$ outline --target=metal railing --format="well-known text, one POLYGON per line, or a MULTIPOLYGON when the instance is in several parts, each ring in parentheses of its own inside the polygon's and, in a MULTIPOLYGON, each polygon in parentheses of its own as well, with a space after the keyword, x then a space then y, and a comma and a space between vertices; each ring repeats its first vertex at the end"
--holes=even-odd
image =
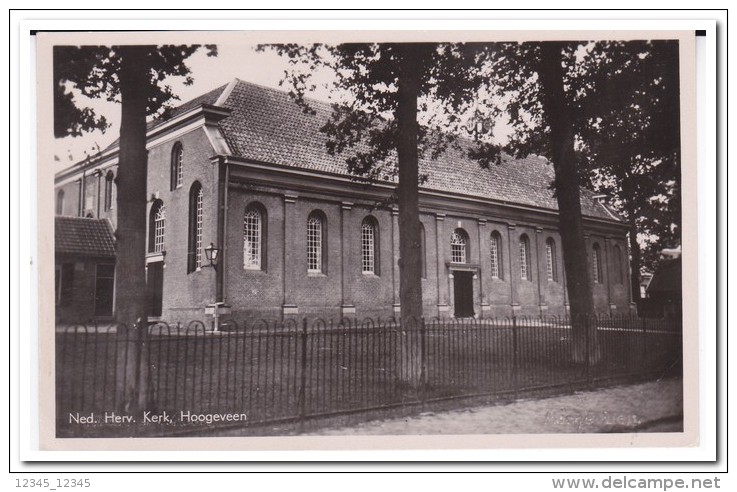
POLYGON ((201 322, 172 325, 157 323, 144 332, 113 326, 106 330, 82 325, 56 329, 56 382, 57 428, 59 436, 155 433, 164 434, 190 428, 192 424, 212 425, 207 416, 219 415, 222 425, 247 425, 280 422, 468 396, 512 394, 543 389, 566 391, 576 387, 602 385, 606 380, 643 379, 680 373, 682 356, 681 324, 675 321, 620 317, 595 317, 573 324, 567 317, 480 319, 425 319, 403 324, 394 319, 261 321, 246 324, 231 320, 223 322, 216 333, 201 322), (116 421, 114 415, 134 415, 137 424, 145 423, 143 412, 153 415, 167 415, 173 420, 166 425, 140 425, 116 421), (136 397, 132 407, 122 396, 125 385, 133 386, 136 397), (94 425, 78 423, 92 414, 94 425), (194 422, 183 413, 199 418, 194 422))

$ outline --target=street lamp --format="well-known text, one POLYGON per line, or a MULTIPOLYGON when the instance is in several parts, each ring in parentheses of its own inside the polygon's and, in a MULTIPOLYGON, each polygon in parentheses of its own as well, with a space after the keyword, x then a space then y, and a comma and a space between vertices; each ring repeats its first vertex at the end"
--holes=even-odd
POLYGON ((474 141, 478 141, 480 135, 484 135, 488 134, 491 130, 491 126, 487 125, 486 121, 477 110, 471 118, 470 118, 468 126, 461 126, 468 134, 473 136, 474 141))
POLYGON ((211 242, 208 247, 204 248, 206 258, 208 261, 210 266, 217 269, 217 263, 219 256, 219 249, 211 242))

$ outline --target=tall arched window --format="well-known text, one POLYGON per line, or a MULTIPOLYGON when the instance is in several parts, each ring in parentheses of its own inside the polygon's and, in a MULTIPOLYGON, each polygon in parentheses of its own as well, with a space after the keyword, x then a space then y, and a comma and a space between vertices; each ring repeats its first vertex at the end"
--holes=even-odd
POLYGON ((265 210, 258 204, 250 204, 246 209, 244 216, 244 269, 251 270, 260 270, 264 269, 265 263, 265 253, 264 249, 265 235, 264 225, 265 219, 265 210))
POLYGON ((56 215, 63 215, 64 203, 64 196, 65 194, 63 189, 61 189, 57 192, 56 203, 56 215))
POLYGON ((602 277, 601 260, 600 248, 598 243, 594 243, 592 251, 592 257, 593 279, 594 283, 601 283, 603 279, 602 277))
POLYGON ((307 267, 308 273, 325 273, 327 259, 326 252, 327 239, 326 241, 327 223, 324 214, 320 211, 314 211, 308 216, 307 223, 307 267))
POLYGON ((519 252, 520 272, 520 276, 522 280, 532 280, 531 271, 530 252, 530 248, 529 239, 527 235, 523 234, 519 240, 519 252))
POLYGON ((491 273, 491 277, 497 279, 503 278, 502 259, 502 251, 501 246, 502 242, 500 233, 497 231, 492 231, 490 238, 490 253, 491 273))
POLYGON ((190 273, 200 269, 202 265, 202 243, 203 221, 203 190, 200 182, 195 182, 190 189, 189 202, 189 224, 188 245, 187 272, 190 273))
POLYGON ((555 241, 551 238, 546 239, 546 272, 548 281, 557 282, 558 280, 557 258, 555 241))
POLYGON ((183 148, 181 143, 177 142, 172 149, 171 162, 171 190, 181 187, 183 183, 183 148))
POLYGON ((378 223, 374 217, 368 216, 363 221, 361 227, 361 248, 362 270, 363 274, 374 274, 379 275, 378 234, 378 223))
POLYGON ((614 245, 614 264, 616 275, 617 275, 616 280, 617 284, 622 284, 624 281, 623 263, 622 258, 622 254, 621 249, 619 245, 614 245))
POLYGON ((164 203, 160 200, 156 200, 151 208, 149 220, 149 252, 163 252, 165 249, 165 210, 164 203))
POLYGON ((114 175, 112 171, 108 171, 105 178, 104 205, 104 210, 108 211, 112 209, 112 205, 113 183, 114 175))
POLYGON ((456 263, 466 263, 468 260, 468 234, 463 229, 459 228, 454 230, 451 236, 451 262, 456 263))

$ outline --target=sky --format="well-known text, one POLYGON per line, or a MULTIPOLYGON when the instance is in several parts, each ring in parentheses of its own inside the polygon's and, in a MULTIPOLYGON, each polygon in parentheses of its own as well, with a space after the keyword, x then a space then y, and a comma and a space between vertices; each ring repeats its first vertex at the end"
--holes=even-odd
MULTIPOLYGON (((204 49, 200 50, 187 60, 187 65, 191 68, 194 84, 189 86, 183 85, 183 78, 170 78, 169 83, 181 100, 172 102, 176 106, 209 91, 226 84, 235 78, 271 87, 278 88, 288 63, 273 51, 256 52, 255 46, 249 46, 230 44, 218 44, 218 57, 208 57, 204 49)), ((78 104, 94 108, 99 114, 104 115, 111 125, 104 133, 97 131, 78 137, 70 137, 54 140, 54 155, 59 157, 58 169, 62 169, 85 158, 87 153, 96 154, 98 145, 103 150, 119 136, 120 116, 120 104, 78 96, 78 104)), ((323 100, 330 100, 329 92, 319 87, 311 97, 323 100)), ((329 73, 316 74, 316 80, 321 84, 330 81, 329 73)))

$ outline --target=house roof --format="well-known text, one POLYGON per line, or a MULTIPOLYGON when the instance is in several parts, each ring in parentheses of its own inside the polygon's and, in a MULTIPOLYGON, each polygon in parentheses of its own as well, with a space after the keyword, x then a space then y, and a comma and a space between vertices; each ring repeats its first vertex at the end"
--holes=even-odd
POLYGON ((112 227, 108 219, 96 219, 92 218, 57 216, 55 220, 55 250, 57 254, 68 254, 97 257, 115 258, 115 241, 112 227))
MULTIPOLYGON (((309 104, 315 111, 314 115, 305 113, 285 92, 236 79, 229 84, 219 87, 179 106, 170 113, 169 119, 200 105, 214 105, 220 101, 221 106, 230 110, 230 115, 219 122, 219 126, 234 156, 255 161, 330 173, 348 174, 345 154, 330 155, 326 148, 326 136, 320 130, 333 111, 329 103, 308 99, 309 104)), ((428 177, 421 189, 453 193, 500 202, 557 210, 558 205, 551 188, 554 176, 552 165, 544 158, 533 156, 519 159, 504 155, 500 164, 483 169, 477 161, 467 156, 473 142, 460 137, 458 148, 451 146, 435 160, 427 156, 420 158, 420 173, 428 177)), ((621 220, 615 212, 595 199, 592 191, 581 188, 581 206, 583 215, 608 220, 621 220)), ((149 130, 168 120, 160 119, 149 123, 149 130)))
MULTIPOLYGON (((326 151, 325 136, 320 130, 332 112, 330 104, 308 100, 316 115, 306 114, 285 92, 237 80, 222 105, 233 112, 220 122, 220 127, 233 153, 242 158, 300 168, 342 174, 347 174, 346 155, 331 155, 326 151)), ((484 169, 466 154, 473 143, 466 139, 459 139, 459 148, 450 148, 435 160, 426 156, 420 159, 420 173, 427 175, 427 181, 422 185, 422 189, 455 193, 505 202, 557 210, 557 201, 550 188, 554 176, 552 165, 545 159, 533 156, 521 159, 504 156, 501 164, 484 169)), ((611 220, 617 217, 594 198, 591 191, 582 189, 582 211, 584 215, 611 220)))
POLYGON ((663 260, 657 269, 648 285, 647 290, 648 294, 674 292, 680 292, 682 283, 681 272, 681 259, 673 259, 663 260))

